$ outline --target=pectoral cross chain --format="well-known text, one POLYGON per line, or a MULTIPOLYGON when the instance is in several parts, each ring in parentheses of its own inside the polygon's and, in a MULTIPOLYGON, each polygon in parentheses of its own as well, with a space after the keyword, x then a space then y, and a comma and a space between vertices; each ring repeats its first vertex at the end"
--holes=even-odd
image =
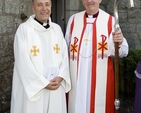
POLYGON ((87 47, 88 44, 88 41, 90 41, 89 38, 85 38, 84 40, 87 47))

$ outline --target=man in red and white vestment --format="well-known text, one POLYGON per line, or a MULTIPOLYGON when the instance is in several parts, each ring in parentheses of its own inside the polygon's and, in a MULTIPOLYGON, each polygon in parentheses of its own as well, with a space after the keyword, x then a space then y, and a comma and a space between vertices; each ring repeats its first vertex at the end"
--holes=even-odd
POLYGON ((69 92, 68 97, 68 113, 114 113, 115 106, 114 105, 114 71, 113 67, 112 58, 115 54, 115 48, 114 43, 117 42, 119 43, 119 57, 123 57, 127 56, 128 52, 128 45, 126 39, 124 38, 121 30, 115 32, 114 29, 114 24, 115 22, 113 16, 110 15, 99 8, 99 4, 100 4, 102 0, 82 0, 82 2, 86 10, 75 14, 71 16, 68 22, 65 38, 67 42, 69 48, 70 62, 70 70, 72 86, 72 90, 69 92))

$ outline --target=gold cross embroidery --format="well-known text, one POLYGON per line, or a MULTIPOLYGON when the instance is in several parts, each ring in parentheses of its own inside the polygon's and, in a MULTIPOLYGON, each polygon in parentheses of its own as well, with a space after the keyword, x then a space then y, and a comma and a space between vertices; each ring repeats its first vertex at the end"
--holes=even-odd
POLYGON ((85 38, 84 40, 87 47, 88 41, 90 41, 89 38, 85 38))
POLYGON ((55 48, 54 46, 54 50, 56 51, 56 54, 58 54, 60 49, 58 46, 58 45, 57 43, 55 48))
POLYGON ((36 49, 36 46, 33 46, 33 51, 31 48, 31 53, 33 53, 33 56, 37 56, 36 52, 37 53, 38 52, 39 54, 39 49, 36 49))

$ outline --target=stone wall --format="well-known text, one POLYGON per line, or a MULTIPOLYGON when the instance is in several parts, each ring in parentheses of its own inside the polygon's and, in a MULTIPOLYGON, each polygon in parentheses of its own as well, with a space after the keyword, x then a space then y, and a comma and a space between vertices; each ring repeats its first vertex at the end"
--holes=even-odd
MULTIPOLYGON (((21 14, 24 13, 28 18, 31 13, 32 15, 31 4, 31 0, 0 0, 0 113, 9 113, 10 104, 11 88, 12 81, 13 65, 14 60, 13 51, 13 41, 16 30, 19 24, 23 22, 21 19, 21 14)), ((119 15, 120 25, 124 35, 129 43, 129 47, 133 49, 140 49, 141 47, 141 18, 141 1, 139 0, 135 0, 135 6, 134 10, 130 10, 128 7, 128 1, 126 0, 120 0, 119 3, 119 15)), ((73 14, 84 9, 82 5, 81 0, 66 0, 66 23, 67 25, 68 18, 73 14)), ((111 14, 113 14, 113 6, 114 0, 103 0, 100 7, 111 14)))

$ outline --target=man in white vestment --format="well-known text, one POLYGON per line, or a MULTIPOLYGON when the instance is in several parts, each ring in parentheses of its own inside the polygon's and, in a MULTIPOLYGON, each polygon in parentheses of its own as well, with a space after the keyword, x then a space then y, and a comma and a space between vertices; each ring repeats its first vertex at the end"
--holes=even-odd
POLYGON ((14 44, 14 55, 15 59, 13 79, 12 90, 11 104, 11 108, 10 113, 67 113, 66 106, 66 94, 71 88, 69 72, 68 56, 68 52, 67 45, 62 32, 60 26, 52 22, 50 17, 51 11, 51 0, 32 0, 33 4, 32 9, 35 14, 29 17, 27 21, 21 24, 17 30, 15 37, 14 44))
POLYGON ((114 70, 113 65, 112 58, 115 54, 115 47, 114 43, 117 42, 119 45, 119 57, 123 57, 127 56, 128 52, 128 45, 126 39, 124 38, 121 30, 114 32, 114 18, 110 15, 104 11, 99 8, 99 6, 102 0, 81 0, 86 10, 75 14, 71 16, 68 22, 65 38, 67 43, 69 47, 70 65, 70 69, 72 88, 68 95, 68 113, 115 113, 115 109, 114 102, 115 98, 114 91, 114 70))

